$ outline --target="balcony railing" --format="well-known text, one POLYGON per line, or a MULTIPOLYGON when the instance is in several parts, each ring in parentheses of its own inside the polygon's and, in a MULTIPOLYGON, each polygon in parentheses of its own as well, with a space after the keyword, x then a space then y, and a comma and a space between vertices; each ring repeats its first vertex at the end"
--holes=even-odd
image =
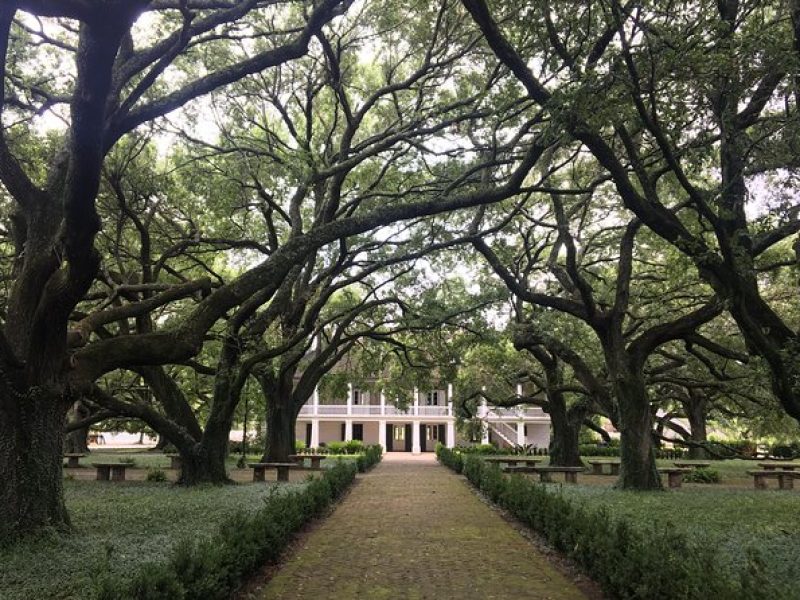
POLYGON ((438 416, 443 417, 452 416, 451 408, 447 406, 410 406, 405 410, 392 405, 334 405, 320 404, 315 406, 311 404, 305 404, 298 413, 302 416, 438 416))
MULTIPOLYGON (((354 416, 410 416, 449 417, 453 415, 451 406, 430 406, 426 405, 410 406, 406 409, 401 409, 392 405, 355 405, 339 404, 335 405, 323 404, 305 404, 298 413, 302 416, 335 416, 339 417, 354 416)), ((483 419, 516 421, 522 419, 546 418, 546 414, 539 408, 525 408, 521 407, 505 408, 482 406, 478 410, 478 417, 483 419)))

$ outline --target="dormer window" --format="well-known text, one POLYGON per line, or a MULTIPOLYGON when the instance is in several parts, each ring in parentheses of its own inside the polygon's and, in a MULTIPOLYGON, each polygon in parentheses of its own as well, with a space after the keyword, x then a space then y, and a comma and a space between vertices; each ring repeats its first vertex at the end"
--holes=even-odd
POLYGON ((439 390, 434 390, 427 392, 427 406, 439 406, 439 390))

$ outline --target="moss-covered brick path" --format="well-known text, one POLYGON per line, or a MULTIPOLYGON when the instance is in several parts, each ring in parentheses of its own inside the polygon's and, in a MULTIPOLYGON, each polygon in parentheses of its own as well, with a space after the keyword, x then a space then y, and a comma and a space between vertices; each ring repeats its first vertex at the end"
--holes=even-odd
POLYGON ((270 599, 357 599, 361 600, 402 599, 582 599, 586 598, 574 584, 558 571, 515 529, 471 491, 464 479, 431 461, 395 462, 390 460, 382 463, 360 480, 332 514, 302 540, 294 553, 263 588, 251 587, 243 597, 270 599))

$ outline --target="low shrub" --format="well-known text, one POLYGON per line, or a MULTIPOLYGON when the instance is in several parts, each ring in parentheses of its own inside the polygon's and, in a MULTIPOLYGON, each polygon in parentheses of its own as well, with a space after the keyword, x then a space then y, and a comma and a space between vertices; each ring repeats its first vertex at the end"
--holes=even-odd
POLYGON ((383 448, 378 444, 370 445, 365 447, 363 454, 357 456, 356 463, 359 472, 365 472, 382 460, 383 448))
POLYGON ((620 448, 617 446, 594 444, 581 444, 579 447, 579 452, 581 456, 592 457, 620 457, 620 448))
POLYGON ((472 454, 491 455, 499 453, 500 451, 497 446, 490 444, 475 444, 477 445, 465 446, 460 446, 456 449, 461 453, 464 454, 472 454))
POLYGON ((795 458, 800 456, 800 442, 794 442, 790 443, 773 445, 770 449, 770 455, 776 458, 795 458))
POLYGON ((263 508, 252 514, 239 513, 222 523, 216 536, 198 539, 188 539, 174 548, 166 563, 151 563, 144 566, 133 576, 104 576, 96 581, 94 597, 100 600, 208 600, 228 598, 231 592, 244 578, 265 564, 275 563, 295 532, 309 519, 319 514, 352 483, 358 469, 352 461, 338 461, 333 467, 324 471, 321 477, 313 478, 302 490, 273 495, 266 500, 263 508))
POLYGON ((446 448, 442 443, 436 443, 435 451, 438 461, 458 473, 462 473, 463 459, 461 452, 446 448))
POLYGON ((721 479, 719 472, 717 470, 708 468, 698 468, 686 473, 685 472, 683 479, 687 482, 713 484, 720 483, 721 479))
MULTIPOLYGON (((520 520, 543 535, 553 547, 574 559, 601 585, 610 597, 625 599, 664 599, 703 600, 707 598, 724 598, 734 600, 751 600, 755 598, 784 598, 764 575, 755 556, 736 582, 726 575, 715 557, 715 549, 693 542, 668 524, 633 527, 628 521, 612 519, 606 511, 583 507, 545 486, 518 475, 505 477, 496 465, 490 464, 475 456, 464 456, 461 465, 462 472, 472 484, 520 520)), ((443 448, 436 452, 444 465, 458 464, 451 451, 443 448)))
POLYGON ((146 481, 151 482, 167 482, 167 476, 164 470, 160 468, 148 468, 146 475, 146 481))

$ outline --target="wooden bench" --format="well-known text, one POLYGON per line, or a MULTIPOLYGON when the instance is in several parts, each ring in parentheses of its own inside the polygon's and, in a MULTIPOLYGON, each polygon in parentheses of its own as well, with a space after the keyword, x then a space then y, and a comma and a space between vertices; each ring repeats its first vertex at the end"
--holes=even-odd
POLYGON ((66 453, 62 456, 67 459, 67 463, 66 468, 80 468, 79 460, 87 455, 80 453, 66 453))
POLYGON ((682 485, 684 475, 693 469, 679 468, 662 468, 657 471, 661 474, 666 474, 668 478, 668 488, 680 488, 682 485))
POLYGON ((311 463, 309 469, 312 470, 321 470, 321 461, 328 458, 328 455, 318 454, 295 454, 293 455, 289 455, 289 458, 295 460, 298 467, 303 468, 303 463, 304 459, 309 459, 311 463))
POLYGON ((180 454, 168 454, 166 455, 170 460, 170 469, 180 470, 182 467, 182 462, 180 454))
POLYGON ((96 469, 96 480, 101 481, 125 481, 126 477, 125 476, 126 469, 132 465, 124 463, 91 463, 96 469))
POLYGON ((530 472, 539 474, 540 482, 552 482, 552 477, 550 476, 554 473, 564 473, 564 478, 566 483, 577 483, 577 474, 584 471, 584 467, 570 467, 548 466, 543 466, 535 467, 530 467, 530 472))
POLYGON ((695 469, 706 468, 710 467, 711 463, 709 462, 684 461, 683 461, 677 461, 672 463, 679 468, 688 468, 695 469))
POLYGON ((620 460, 588 460, 586 461, 592 468, 592 475, 619 475, 620 465, 620 460), (608 473, 605 472, 603 468, 605 465, 609 465, 610 469, 608 473))
POLYGON ((752 475, 754 479, 754 489, 761 490, 767 489, 766 478, 778 478, 779 489, 791 490, 794 486, 793 483, 795 478, 800 478, 800 473, 790 470, 773 470, 767 470, 747 471, 747 475, 752 475))
POLYGON ((277 481, 282 482, 289 482, 289 470, 292 468, 297 468, 297 463, 293 462, 271 462, 267 463, 248 463, 248 467, 253 469, 253 482, 265 481, 265 474, 267 469, 274 468, 277 470, 277 481))

